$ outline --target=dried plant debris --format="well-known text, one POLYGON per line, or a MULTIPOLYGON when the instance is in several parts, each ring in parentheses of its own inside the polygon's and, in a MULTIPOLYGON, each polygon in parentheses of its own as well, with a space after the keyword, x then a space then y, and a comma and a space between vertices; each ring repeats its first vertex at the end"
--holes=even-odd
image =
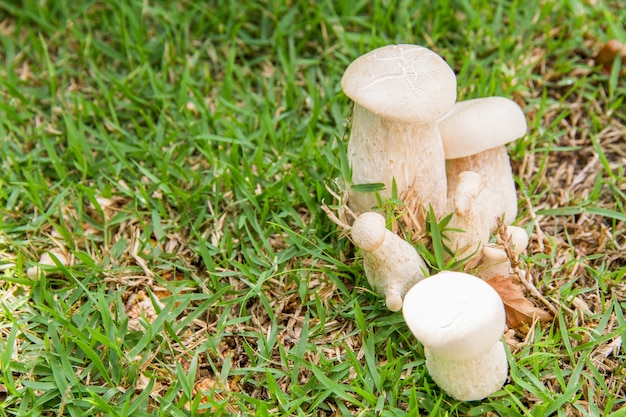
POLYGON ((507 327, 514 329, 521 328, 525 326, 529 327, 533 326, 536 321, 545 322, 551 321, 553 317, 550 313, 538 307, 529 299, 525 297, 521 283, 513 276, 508 277, 502 276, 495 276, 485 281, 495 289, 502 299, 505 306, 507 327))
MULTIPOLYGON (((606 363, 608 356, 617 356, 622 348, 622 339, 620 335, 614 338, 599 346, 594 350, 590 356, 590 358, 595 367, 599 369, 607 368, 606 363)), ((605 370, 614 371, 614 369, 603 369, 605 370)))

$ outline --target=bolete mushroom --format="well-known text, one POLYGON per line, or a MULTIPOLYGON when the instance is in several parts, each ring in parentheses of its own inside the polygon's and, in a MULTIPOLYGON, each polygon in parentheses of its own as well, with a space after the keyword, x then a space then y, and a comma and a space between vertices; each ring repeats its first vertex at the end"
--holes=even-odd
POLYGON ((382 215, 376 212, 366 212, 357 217, 351 228, 350 232, 353 243, 361 249, 365 274, 370 285, 377 293, 385 297, 387 308, 392 311, 399 311, 402 307, 402 300, 407 291, 424 277, 427 267, 425 263, 412 245, 387 229, 385 219, 382 215))
POLYGON ((499 295, 491 286, 481 279, 465 273, 444 271, 421 281, 409 290, 405 297, 403 305, 403 316, 410 330, 424 347, 427 369, 434 381, 452 397, 462 401, 481 400, 501 388, 507 378, 508 366, 504 346, 501 340, 505 327, 505 311, 503 303, 499 295))
MULTIPOLYGON (((354 101, 351 133, 348 145, 348 158, 352 171, 352 185, 379 183, 385 184, 385 189, 381 193, 382 199, 391 197, 392 184, 395 179, 398 196, 417 218, 421 218, 423 204, 431 204, 437 215, 443 215, 446 199, 446 184, 444 151, 436 121, 450 110, 456 99, 456 78, 454 72, 439 55, 422 46, 401 44, 378 48, 358 58, 348 66, 342 78, 341 85, 344 93, 354 101)), ((366 212, 378 205, 375 193, 351 191, 349 195, 350 206, 358 212, 366 212)))
POLYGON ((505 144, 519 138, 525 134, 527 129, 526 119, 522 110, 514 101, 503 97, 486 97, 459 102, 454 105, 448 113, 439 120, 438 125, 441 133, 446 159, 446 172, 448 184, 448 198, 453 198, 460 183, 459 174, 465 171, 473 171, 479 174, 484 186, 476 201, 480 206, 478 211, 484 213, 490 224, 490 231, 494 231, 497 226, 497 219, 504 216, 504 224, 512 224, 517 214, 517 195, 509 158, 505 144))

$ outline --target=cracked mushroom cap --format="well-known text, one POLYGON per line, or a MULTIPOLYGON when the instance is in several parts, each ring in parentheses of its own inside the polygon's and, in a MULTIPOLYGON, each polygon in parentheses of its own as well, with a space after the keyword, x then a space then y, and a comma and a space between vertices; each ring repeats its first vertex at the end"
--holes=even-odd
POLYGON ((452 106, 456 99, 456 77, 452 69, 439 55, 424 47, 416 45, 400 44, 385 46, 374 50, 358 58, 349 65, 342 78, 341 85, 345 94, 355 102, 371 112, 385 119, 402 122, 417 123, 431 122, 444 115, 452 106))
POLYGON ((446 159, 455 159, 477 154, 486 150, 501 146, 513 141, 523 136, 527 130, 526 118, 521 108, 513 101, 507 98, 495 96, 462 101, 455 103, 448 113, 438 120, 438 124, 444 147, 446 159))
POLYGON ((403 309, 403 316, 410 330, 423 345, 442 357, 458 360, 471 358, 483 353, 500 340, 505 327, 505 312, 502 300, 496 291, 482 279, 465 273, 444 271, 421 281, 411 288, 404 298, 403 309))

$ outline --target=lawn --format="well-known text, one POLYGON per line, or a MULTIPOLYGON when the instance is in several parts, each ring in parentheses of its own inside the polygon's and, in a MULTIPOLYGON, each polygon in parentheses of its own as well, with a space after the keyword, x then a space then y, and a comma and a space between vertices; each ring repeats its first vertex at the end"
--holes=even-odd
POLYGON ((188 416, 199 415, 372 416, 626 416, 625 318, 626 296, 626 76, 620 58, 602 68, 594 57, 611 38, 626 44, 626 9, 621 0, 558 0, 350 1, 112 1, 0 1, 0 416, 188 416), (341 92, 340 78, 351 61, 372 49, 397 42, 424 45, 440 54, 457 73, 459 100, 500 94, 521 104, 529 125, 528 135, 508 146, 519 195, 518 224, 530 232, 530 246, 519 262, 537 292, 526 294, 537 306, 556 310, 555 319, 507 332, 509 379, 503 388, 483 401, 459 402, 442 393, 425 370, 423 350, 398 313, 391 313, 366 282, 359 253, 320 207, 325 204, 334 209, 350 170, 345 158, 353 103, 341 92), (48 253, 53 265, 37 264, 48 253))

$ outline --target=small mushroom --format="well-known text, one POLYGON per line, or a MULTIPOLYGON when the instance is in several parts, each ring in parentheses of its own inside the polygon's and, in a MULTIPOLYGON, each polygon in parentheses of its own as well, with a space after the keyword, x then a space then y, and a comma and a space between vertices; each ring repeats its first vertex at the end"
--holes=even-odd
POLYGON ((448 198, 453 198, 459 183, 459 174, 464 171, 476 171, 482 179, 484 187, 479 199, 480 210, 488 219, 491 232, 497 227, 497 219, 504 215, 504 224, 512 224, 517 214, 517 195, 509 158, 505 144, 521 137, 526 133, 527 127, 525 116, 520 107, 512 100, 502 97, 486 97, 456 103, 448 113, 439 120, 438 124, 441 132, 446 158, 446 173, 448 181, 448 198))
POLYGON ((480 251, 489 240, 490 234, 490 224, 488 218, 483 213, 479 203, 479 196, 484 192, 482 179, 478 173, 471 171, 464 171, 459 174, 456 183, 455 193, 448 202, 447 211, 453 213, 452 217, 447 226, 449 230, 446 235, 449 240, 448 246, 459 259, 463 259, 473 254, 480 255, 480 251))
POLYGON ((403 316, 410 330, 424 347, 427 369, 434 381, 453 398, 464 401, 481 400, 501 388, 508 376, 508 366, 504 346, 501 340, 505 327, 505 311, 503 303, 499 295, 491 286, 481 279, 465 273, 444 271, 421 281, 408 291, 403 302, 403 316))
MULTIPOLYGON (((446 201, 446 184, 444 152, 436 120, 446 114, 456 100, 456 78, 454 72, 440 56, 428 49, 420 46, 400 44, 378 48, 360 57, 350 64, 344 73, 341 83, 344 93, 354 101, 351 136, 348 145, 348 158, 352 171, 352 185, 382 183, 386 187, 381 193, 382 199, 391 197, 392 184, 395 179, 398 195, 407 205, 407 209, 419 219, 423 218, 422 208, 423 204, 431 204, 437 215, 442 215, 446 201)), ((358 212, 367 212, 377 205, 376 194, 369 192, 350 192, 349 199, 351 206, 358 212)))
POLYGON ((365 273, 369 283, 374 290, 385 297, 387 308, 392 311, 399 311, 402 307, 402 300, 407 291, 420 280, 424 278, 424 273, 428 270, 426 265, 413 246, 386 228, 385 219, 381 214, 374 212, 366 212, 357 217, 350 232, 353 243, 361 249, 365 273))
MULTIPOLYGON (((500 245, 487 245, 482 250, 482 258, 476 272, 478 276, 486 280, 496 276, 500 276, 509 277, 513 272, 510 260, 505 249, 500 245)), ((526 231, 522 228, 509 225, 505 226, 510 242, 513 255, 517 256, 527 249, 529 241, 529 237, 526 231)))
POLYGON ((57 265, 53 257, 54 256, 58 261, 61 265, 68 266, 70 263, 70 259, 68 255, 59 249, 53 249, 49 251, 42 253, 40 257, 39 261, 36 266, 29 267, 26 273, 28 277, 33 280, 39 278, 41 273, 48 275, 48 270, 45 268, 41 268, 41 266, 52 267, 57 265))

